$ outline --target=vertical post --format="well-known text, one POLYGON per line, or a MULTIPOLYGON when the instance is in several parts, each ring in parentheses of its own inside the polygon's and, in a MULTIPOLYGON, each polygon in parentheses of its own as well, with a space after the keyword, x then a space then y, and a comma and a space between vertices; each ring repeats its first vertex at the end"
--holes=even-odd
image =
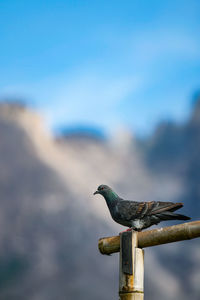
POLYGON ((131 231, 120 234, 120 252, 119 275, 119 300, 144 300, 144 251, 138 247, 138 241, 137 232, 131 231))

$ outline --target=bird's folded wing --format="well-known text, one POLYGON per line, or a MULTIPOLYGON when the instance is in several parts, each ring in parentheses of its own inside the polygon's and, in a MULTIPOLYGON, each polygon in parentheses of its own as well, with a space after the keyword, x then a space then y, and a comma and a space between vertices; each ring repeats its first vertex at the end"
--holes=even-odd
MULTIPOLYGON (((152 208, 150 208, 148 214, 151 215, 161 213, 167 211, 173 212, 174 211, 182 207, 183 205, 183 203, 179 203, 165 202, 153 202, 152 208)), ((150 201, 149 203, 151 203, 150 201)))
POLYGON ((162 202, 150 201, 152 202, 137 202, 125 200, 124 201, 120 201, 117 206, 118 206, 118 212, 119 210, 122 217, 128 220, 132 219, 141 218, 145 216, 146 215, 153 215, 168 211, 172 212, 182 207, 183 205, 182 203, 162 202))

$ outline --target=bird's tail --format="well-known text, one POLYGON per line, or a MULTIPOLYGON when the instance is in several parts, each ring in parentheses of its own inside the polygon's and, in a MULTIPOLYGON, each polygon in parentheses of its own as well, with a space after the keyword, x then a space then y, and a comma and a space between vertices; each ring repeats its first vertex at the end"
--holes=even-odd
POLYGON ((176 219, 181 220, 190 220, 191 218, 187 216, 180 214, 173 214, 176 219))
POLYGON ((187 216, 181 214, 177 214, 169 211, 165 211, 167 212, 164 212, 160 214, 159 215, 160 219, 163 220, 190 220, 191 218, 187 216))

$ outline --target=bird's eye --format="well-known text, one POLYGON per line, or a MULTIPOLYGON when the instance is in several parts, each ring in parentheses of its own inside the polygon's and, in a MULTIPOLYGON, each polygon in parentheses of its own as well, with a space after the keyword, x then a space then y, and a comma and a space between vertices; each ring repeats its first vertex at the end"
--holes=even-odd
POLYGON ((104 187, 102 187, 101 190, 104 190, 104 187))

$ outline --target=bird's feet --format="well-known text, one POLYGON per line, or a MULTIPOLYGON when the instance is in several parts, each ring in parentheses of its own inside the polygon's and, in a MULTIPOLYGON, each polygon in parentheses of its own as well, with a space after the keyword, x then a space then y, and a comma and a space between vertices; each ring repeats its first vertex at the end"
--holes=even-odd
POLYGON ((138 229, 128 228, 128 229, 119 233, 119 234, 123 234, 122 233, 131 231, 140 232, 142 231, 142 229, 138 229))
POLYGON ((133 228, 129 228, 126 230, 119 233, 121 234, 125 232, 128 232, 134 230, 133 228))

